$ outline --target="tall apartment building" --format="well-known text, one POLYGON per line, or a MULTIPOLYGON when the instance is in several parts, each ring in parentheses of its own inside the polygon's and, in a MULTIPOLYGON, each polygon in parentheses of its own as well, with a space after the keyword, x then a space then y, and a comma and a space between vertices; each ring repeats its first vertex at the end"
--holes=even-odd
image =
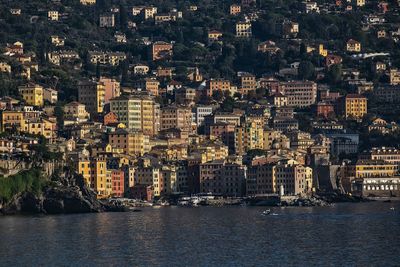
POLYGON ((35 84, 27 84, 23 86, 18 87, 19 91, 27 105, 42 107, 44 103, 43 98, 44 98, 43 94, 43 87, 39 85, 35 84))
POLYGON ((255 122, 248 122, 241 126, 237 126, 235 130, 235 150, 236 154, 241 155, 245 154, 248 150, 255 149, 263 149, 263 135, 264 131, 263 127, 255 122))
POLYGON ((161 130, 164 130, 174 128, 183 130, 188 131, 190 131, 192 118, 191 110, 189 107, 172 105, 173 106, 168 106, 161 109, 160 116, 160 126, 161 130))
POLYGON ((78 101, 86 106, 86 110, 90 114, 92 118, 97 118, 99 114, 103 112, 105 101, 105 87, 103 83, 95 80, 88 80, 86 81, 80 81, 78 84, 78 101))
POLYGON ((116 80, 111 78, 101 77, 100 76, 99 82, 104 84, 104 89, 105 93, 104 98, 104 103, 107 104, 110 102, 110 99, 117 97, 120 95, 120 83, 116 80))
POLYGON ((284 82, 280 83, 280 90, 288 99, 286 104, 290 107, 297 107, 302 108, 307 107, 312 105, 316 102, 317 94, 317 83, 310 81, 290 81, 288 82, 284 82))
POLYGON ((135 96, 122 96, 114 98, 110 100, 110 108, 111 112, 115 113, 118 117, 119 122, 124 123, 128 129, 136 130, 141 131, 146 135, 153 136, 157 134, 160 128, 160 109, 159 105, 152 97, 144 96, 135 96))
POLYGON ((250 38, 252 35, 252 26, 250 22, 237 22, 236 25, 236 37, 241 38, 250 38))

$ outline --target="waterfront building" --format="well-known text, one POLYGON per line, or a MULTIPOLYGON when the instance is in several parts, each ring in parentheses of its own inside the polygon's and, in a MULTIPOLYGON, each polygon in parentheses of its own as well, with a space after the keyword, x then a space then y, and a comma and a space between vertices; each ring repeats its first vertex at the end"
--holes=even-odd
POLYGON ((200 193, 211 193, 215 195, 234 196, 243 196, 245 193, 246 167, 236 164, 227 163, 223 160, 216 160, 200 164, 200 193))
POLYGON ((248 191, 247 195, 277 194, 280 192, 280 188, 283 187, 284 193, 286 195, 293 195, 306 194, 311 192, 313 185, 313 174, 312 168, 298 164, 296 161, 290 160, 291 161, 277 163, 251 166, 248 171, 247 180, 248 191))

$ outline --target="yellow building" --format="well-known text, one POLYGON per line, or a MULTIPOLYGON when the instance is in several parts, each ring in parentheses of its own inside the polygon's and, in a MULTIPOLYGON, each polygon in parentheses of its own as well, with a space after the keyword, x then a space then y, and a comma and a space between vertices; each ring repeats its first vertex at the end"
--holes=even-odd
POLYGON ((389 177, 393 177, 398 175, 398 165, 394 163, 390 163, 382 160, 359 160, 353 165, 349 165, 344 171, 342 175, 342 183, 346 191, 349 192, 351 191, 351 186, 352 182, 356 179, 370 178, 389 177))
POLYGON ((25 102, 29 105, 41 107, 43 106, 43 87, 40 86, 35 84, 26 84, 28 85, 21 86, 19 87, 19 91, 23 98, 25 102))
POLYGON ((326 57, 328 54, 328 50, 326 49, 324 49, 324 45, 322 44, 320 44, 319 47, 319 55, 324 56, 322 57, 326 57))
POLYGON ((365 0, 356 0, 356 6, 361 7, 361 6, 365 6, 365 0))
POLYGON ((111 173, 107 169, 106 159, 101 157, 88 158, 84 157, 80 158, 76 161, 76 171, 82 175, 87 185, 96 192, 98 198, 103 198, 111 196, 111 173))
POLYGON ((96 4, 96 0, 80 0, 80 3, 83 5, 92 5, 96 4))
POLYGON ((235 152, 240 155, 245 154, 248 150, 257 149, 264 149, 263 142, 264 138, 263 135, 264 131, 263 126, 254 122, 249 122, 242 126, 236 127, 235 132, 235 152))
POLYGON ((398 165, 393 163, 386 162, 382 160, 358 160, 356 164, 357 165, 351 166, 351 170, 350 174, 356 178, 382 177, 390 177, 395 176, 398 172, 398 165))
POLYGON ((56 122, 41 118, 33 118, 35 119, 30 119, 26 120, 24 130, 22 131, 29 133, 29 134, 40 135, 44 136, 46 139, 50 140, 50 143, 55 137, 56 139, 56 122))
POLYGON ((193 155, 197 154, 201 160, 202 163, 217 160, 222 160, 227 158, 229 154, 228 147, 221 142, 218 141, 208 142, 207 141, 200 144, 194 149, 191 151, 191 155, 193 155))
POLYGON ((21 131, 26 128, 25 127, 25 123, 24 114, 22 111, 14 111, 6 110, 1 112, 1 130, 3 131, 8 130, 12 130, 21 131))
POLYGON ((150 145, 149 136, 142 133, 142 132, 123 129, 117 129, 116 131, 109 134, 109 142, 114 149, 123 149, 124 153, 130 155, 134 155, 141 156, 150 151, 150 145))
POLYGON ((223 34, 222 32, 214 30, 208 32, 208 41, 211 42, 218 41, 222 38, 223 34))
POLYGON ((344 105, 344 116, 347 118, 351 117, 355 118, 360 119, 365 115, 367 114, 367 98, 361 95, 355 94, 348 94, 344 99, 342 105, 344 105))

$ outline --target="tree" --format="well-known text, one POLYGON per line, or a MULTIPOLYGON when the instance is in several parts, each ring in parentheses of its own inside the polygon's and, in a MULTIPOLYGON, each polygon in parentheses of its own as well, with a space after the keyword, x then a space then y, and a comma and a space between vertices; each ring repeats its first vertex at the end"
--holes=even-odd
POLYGON ((232 112, 233 110, 235 101, 234 100, 231 96, 227 96, 224 100, 222 104, 221 105, 221 110, 225 112, 232 112))
POLYGON ((341 81, 342 73, 342 65, 340 64, 336 64, 332 66, 331 67, 328 72, 328 79, 329 83, 334 84, 336 84, 340 82, 341 81))
POLYGON ((212 96, 214 100, 218 102, 222 101, 223 97, 223 94, 221 90, 217 90, 213 92, 212 96))
POLYGON ((313 64, 309 61, 301 61, 300 63, 298 72, 299 78, 304 79, 310 79, 314 76, 315 72, 315 68, 313 64))
POLYGON ((127 10, 125 1, 121 1, 119 8, 119 11, 120 25, 119 25, 121 30, 124 31, 126 30, 127 26, 127 10))
POLYGON ((54 115, 56 116, 57 122, 58 127, 59 125, 59 130, 62 130, 64 125, 64 110, 60 103, 61 102, 58 102, 54 109, 54 115))

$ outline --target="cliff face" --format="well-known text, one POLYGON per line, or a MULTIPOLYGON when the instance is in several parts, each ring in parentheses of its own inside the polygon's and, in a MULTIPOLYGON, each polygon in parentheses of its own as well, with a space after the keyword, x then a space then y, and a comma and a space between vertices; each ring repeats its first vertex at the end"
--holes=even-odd
POLYGON ((0 204, 0 213, 7 215, 11 214, 32 213, 52 214, 71 213, 85 213, 92 212, 115 211, 120 211, 124 209, 122 207, 112 206, 104 204, 97 199, 93 191, 87 188, 81 175, 75 174, 70 174, 64 173, 59 179, 59 181, 55 182, 50 185, 43 188, 43 191, 39 196, 29 192, 24 192, 15 196, 7 203, 0 204))

